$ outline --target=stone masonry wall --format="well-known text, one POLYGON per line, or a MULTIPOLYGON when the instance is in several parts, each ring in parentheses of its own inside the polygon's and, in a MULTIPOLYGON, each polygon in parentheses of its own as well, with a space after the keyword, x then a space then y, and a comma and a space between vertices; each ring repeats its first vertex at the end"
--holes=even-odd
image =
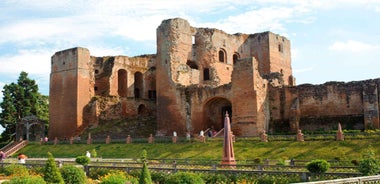
POLYGON ((330 130, 336 128, 338 123, 342 124, 343 128, 354 129, 360 129, 369 128, 364 126, 369 125, 375 128, 379 126, 378 122, 379 110, 379 96, 377 92, 380 79, 372 80, 345 83, 341 82, 330 82, 320 85, 304 85, 282 88, 271 88, 270 96, 271 110, 271 116, 273 123, 272 129, 281 131, 281 123, 288 122, 287 127, 294 127, 290 130, 294 132, 299 128, 312 131, 321 130, 330 130), (297 125, 292 125, 290 120, 295 118, 299 120, 297 125), (293 113, 293 109, 299 109, 299 113, 293 113), (365 120, 366 111, 368 111, 367 117, 365 120))

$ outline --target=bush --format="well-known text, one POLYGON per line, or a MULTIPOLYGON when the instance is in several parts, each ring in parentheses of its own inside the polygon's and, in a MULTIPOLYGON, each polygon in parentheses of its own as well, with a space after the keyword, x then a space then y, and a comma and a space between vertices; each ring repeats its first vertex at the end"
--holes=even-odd
POLYGON ((100 178, 101 181, 100 184, 122 184, 129 183, 136 184, 138 183, 138 179, 133 177, 129 175, 126 175, 126 173, 121 171, 115 171, 117 172, 112 172, 100 178))
POLYGON ((111 171, 111 170, 107 168, 90 168, 90 171, 89 176, 91 179, 95 179, 95 180, 99 179, 104 176, 112 172, 111 171))
POLYGON ((376 175, 380 170, 379 160, 375 157, 375 153, 372 148, 371 145, 362 155, 362 159, 359 163, 359 167, 358 168, 359 172, 366 176, 372 175, 376 175))
POLYGON ((263 161, 259 158, 256 158, 253 160, 254 164, 261 164, 262 162, 263 161))
POLYGON ((167 181, 165 182, 168 184, 203 184, 205 183, 201 177, 201 176, 195 173, 185 172, 178 172, 174 174, 169 176, 167 181))
POLYGON ((226 174, 210 173, 206 173, 202 175, 202 178, 206 184, 221 184, 230 183, 226 174))
POLYGON ((72 165, 65 165, 60 169, 63 179, 65 183, 66 184, 86 184, 86 180, 87 180, 85 173, 83 170, 83 169, 76 167, 72 165))
POLYGON ((55 183, 64 184, 64 182, 61 173, 60 173, 55 161, 54 157, 53 156, 49 151, 48 154, 48 159, 45 166, 44 171, 44 180, 48 183, 55 183))
POLYGON ((12 165, 8 165, 4 167, 4 174, 7 176, 28 176, 29 174, 27 167, 23 165, 15 164, 10 164, 12 165))
POLYGON ((331 164, 326 161, 327 160, 322 160, 316 159, 318 160, 313 160, 306 165, 308 171, 315 174, 318 173, 324 173, 329 169, 330 165, 331 164))
POLYGON ((97 153, 95 149, 92 149, 91 152, 92 157, 95 157, 93 158, 97 157, 97 153))
POLYGON ((162 172, 151 172, 151 177, 153 182, 159 184, 165 184, 167 179, 169 176, 169 174, 162 172))
POLYGON ((44 184, 46 183, 42 177, 37 175, 31 175, 29 176, 20 176, 14 177, 12 178, 8 181, 3 182, 3 184, 44 184))
POLYGON ((142 155, 141 159, 143 163, 143 165, 140 177, 139 178, 139 184, 152 184, 152 181, 151 176, 149 170, 147 166, 147 153, 145 149, 142 151, 142 155))
POLYGON ((82 165, 88 165, 90 162, 91 161, 90 158, 89 158, 86 156, 78 156, 77 158, 76 156, 75 162, 82 165))
POLYGON ((351 163, 356 166, 360 165, 359 164, 359 161, 357 160, 351 160, 351 163))

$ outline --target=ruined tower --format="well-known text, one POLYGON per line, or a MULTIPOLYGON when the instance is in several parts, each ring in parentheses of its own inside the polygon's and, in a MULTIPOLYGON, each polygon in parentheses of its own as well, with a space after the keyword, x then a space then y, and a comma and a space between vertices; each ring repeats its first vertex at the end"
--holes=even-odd
POLYGON ((90 54, 88 49, 78 47, 57 52, 52 56, 51 61, 50 91, 49 98, 49 122, 50 120, 49 135, 50 138, 68 138, 75 135, 75 132, 79 130, 84 123, 83 120, 84 107, 89 103, 94 93, 93 86, 94 77, 91 72, 92 64, 90 58, 90 54))

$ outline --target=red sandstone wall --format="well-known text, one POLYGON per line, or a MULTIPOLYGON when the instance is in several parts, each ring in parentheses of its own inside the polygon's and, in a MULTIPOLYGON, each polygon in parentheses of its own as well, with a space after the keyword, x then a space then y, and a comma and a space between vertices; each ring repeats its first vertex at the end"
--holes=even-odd
MULTIPOLYGON (((357 119, 357 117, 362 117, 367 108, 370 112, 368 116, 371 117, 371 122, 373 126, 377 126, 379 110, 378 109, 378 93, 374 90, 369 90, 371 95, 365 95, 366 86, 378 86, 379 82, 370 80, 368 81, 352 82, 348 83, 336 82, 331 82, 320 85, 301 85, 296 87, 276 88, 272 88, 269 96, 271 107, 271 115, 274 122, 288 121, 297 115, 292 112, 295 108, 299 109, 299 115, 298 119, 300 119, 299 126, 294 125, 295 128, 314 129, 314 130, 319 128, 331 129, 341 119, 352 117, 357 119), (307 122, 310 118, 315 119, 313 118, 321 119, 325 118, 327 120, 321 122, 326 125, 318 124, 311 125, 307 122), (297 108, 295 102, 296 98, 299 102, 299 106, 297 108), (365 102, 369 97, 375 100, 373 100, 365 102)), ((364 128, 364 120, 363 118, 354 126, 364 128)), ((344 128, 346 122, 341 122, 344 128)), ((292 131, 296 131, 294 128, 292 131)), ((372 88, 377 89, 378 87, 372 88)))
POLYGON ((49 119, 50 123, 49 130, 49 137, 52 138, 56 137, 61 138, 67 138, 74 135, 77 128, 81 126, 82 124, 83 109, 90 100, 93 94, 93 76, 88 72, 91 64, 89 52, 87 49, 81 48, 74 48, 55 53, 52 57, 52 69, 50 81, 49 108, 49 119))

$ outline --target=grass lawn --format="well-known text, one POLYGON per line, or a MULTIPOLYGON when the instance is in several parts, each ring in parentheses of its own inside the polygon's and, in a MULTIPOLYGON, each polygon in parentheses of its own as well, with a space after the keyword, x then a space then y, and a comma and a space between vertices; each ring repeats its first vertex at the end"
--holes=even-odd
MULTIPOLYGON (((181 142, 176 144, 168 143, 155 143, 151 144, 145 143, 138 143, 126 144, 122 143, 100 144, 75 144, 39 145, 39 143, 31 143, 20 151, 30 157, 47 157, 47 152, 51 152, 56 158, 74 158, 81 155, 84 155, 87 150, 95 149, 99 157, 106 158, 139 158, 143 149, 147 149, 149 159, 182 159, 186 158, 195 159, 204 159, 217 160, 221 159, 223 144, 222 140, 215 140, 204 143, 197 142, 185 143, 181 142)), ((249 140, 239 140, 234 143, 235 160, 252 160, 257 158, 264 159, 291 159, 291 158, 303 160, 322 159, 328 160, 338 158, 341 160, 360 160, 362 152, 371 145, 379 157, 380 153, 380 141, 377 139, 359 139, 355 140, 335 141, 308 141, 302 142, 286 141, 261 142, 249 140)))

